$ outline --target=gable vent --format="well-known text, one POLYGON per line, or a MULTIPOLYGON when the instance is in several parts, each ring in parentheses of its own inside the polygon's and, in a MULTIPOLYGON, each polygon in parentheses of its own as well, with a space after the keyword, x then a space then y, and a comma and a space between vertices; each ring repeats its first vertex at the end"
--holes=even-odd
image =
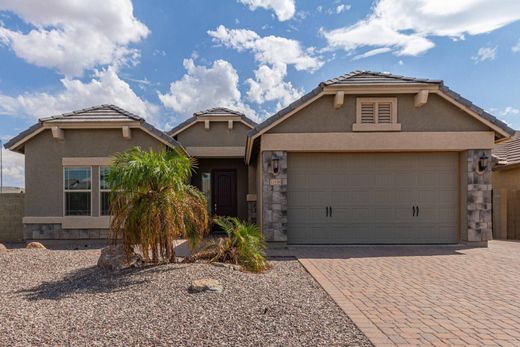
POLYGON ((361 123, 364 124, 374 124, 375 122, 375 103, 362 103, 361 106, 361 123))
POLYGON ((392 123, 392 105, 389 101, 388 103, 384 102, 381 102, 377 104, 378 110, 378 123, 381 123, 388 124, 392 123))

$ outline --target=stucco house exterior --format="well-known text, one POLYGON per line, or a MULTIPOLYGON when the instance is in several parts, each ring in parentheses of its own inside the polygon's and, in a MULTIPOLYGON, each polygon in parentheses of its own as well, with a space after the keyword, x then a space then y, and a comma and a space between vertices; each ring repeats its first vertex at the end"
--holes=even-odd
POLYGON ((498 144, 492 151, 495 164, 493 170, 492 176, 493 192, 493 225, 494 237, 498 239, 520 239, 520 132, 516 132, 511 140, 498 144))
POLYGON ((434 244, 468 242, 484 246, 492 236, 491 151, 495 144, 508 139, 515 132, 494 117, 446 87, 442 81, 412 78, 368 71, 357 71, 327 81, 260 124, 256 124, 241 113, 223 108, 216 108, 200 112, 167 133, 157 130, 140 118, 119 108, 108 105, 45 119, 7 143, 5 147, 26 154, 26 208, 24 222, 26 239, 106 237, 109 216, 105 216, 103 172, 113 154, 134 145, 156 148, 181 146, 190 155, 198 159, 199 167, 191 181, 207 195, 210 213, 236 216, 258 223, 268 241, 274 244, 434 244), (84 215, 69 215, 78 212, 84 215))

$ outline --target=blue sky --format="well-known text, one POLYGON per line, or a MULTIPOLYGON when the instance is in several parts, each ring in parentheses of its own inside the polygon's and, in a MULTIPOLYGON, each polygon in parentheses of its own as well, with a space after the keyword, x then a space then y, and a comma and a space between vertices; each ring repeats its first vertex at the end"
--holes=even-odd
MULTIPOLYGON (((159 128, 168 129, 197 111, 214 106, 225 106, 241 110, 256 120, 262 120, 313 88, 321 81, 355 70, 372 70, 419 77, 443 79, 447 85, 515 128, 520 128, 520 2, 515 0, 382 0, 378 1, 242 0, 196 1, 96 0, 81 2, 50 0, 0 0, 0 139, 6 141, 42 117, 104 103, 113 103, 145 117, 159 128)), ((4 150, 4 178, 7 185, 23 185, 23 157, 4 150)))

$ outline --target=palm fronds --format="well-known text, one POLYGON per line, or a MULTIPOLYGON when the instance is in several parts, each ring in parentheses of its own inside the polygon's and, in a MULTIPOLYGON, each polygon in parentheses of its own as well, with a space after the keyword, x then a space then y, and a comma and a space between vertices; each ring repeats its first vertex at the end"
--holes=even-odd
POLYGON ((129 254, 135 246, 139 247, 146 262, 175 261, 175 240, 181 238, 188 238, 191 247, 197 246, 203 236, 207 232, 209 219, 207 211, 207 203, 202 193, 188 183, 196 163, 190 158, 175 150, 171 151, 144 151, 136 146, 128 151, 117 154, 113 163, 109 170, 107 180, 111 190, 110 200, 111 222, 111 237, 113 241, 122 240, 125 249, 129 254))

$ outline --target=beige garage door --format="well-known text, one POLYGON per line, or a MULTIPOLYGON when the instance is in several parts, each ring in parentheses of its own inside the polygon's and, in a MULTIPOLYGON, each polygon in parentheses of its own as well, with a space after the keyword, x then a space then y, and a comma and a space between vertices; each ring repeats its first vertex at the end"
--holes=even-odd
POLYGON ((366 154, 360 153, 288 153, 288 242, 294 244, 352 244, 419 243, 453 243, 458 241, 458 191, 458 155, 454 153, 381 153, 366 154))

